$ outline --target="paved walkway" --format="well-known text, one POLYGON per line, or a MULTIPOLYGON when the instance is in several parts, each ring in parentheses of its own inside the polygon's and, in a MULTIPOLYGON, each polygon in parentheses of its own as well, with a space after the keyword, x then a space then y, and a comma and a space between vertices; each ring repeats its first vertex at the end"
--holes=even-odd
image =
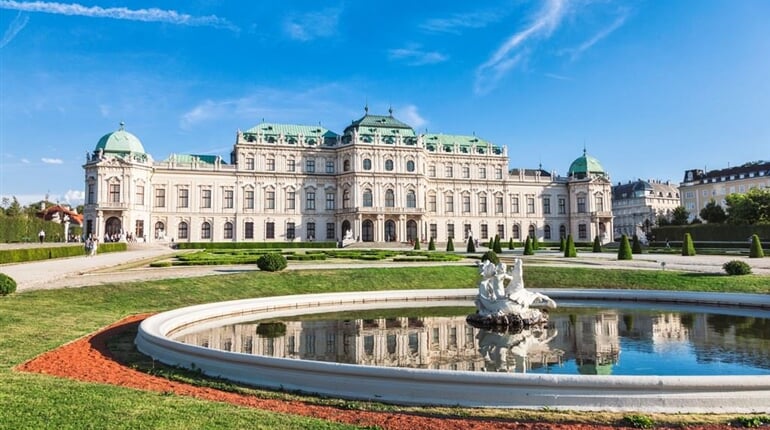
MULTIPOLYGON (((249 272, 258 270, 255 265, 197 266, 154 268, 148 267, 149 262, 172 256, 178 252, 159 244, 130 244, 128 251, 102 254, 91 257, 84 256, 15 264, 0 265, 0 273, 5 273, 16 280, 18 292, 47 289, 78 287, 113 283, 249 272)), ((555 265, 571 267, 614 268, 631 268, 645 270, 676 270, 703 273, 723 273, 722 264, 730 260, 739 259, 748 263, 756 274, 770 275, 770 258, 750 259, 744 256, 703 256, 685 257, 678 255, 649 254, 635 255, 632 261, 617 261, 615 253, 580 253, 577 259, 564 259, 559 252, 541 251, 536 255, 524 257, 525 265, 555 265)), ((336 262, 332 260, 323 263, 311 262, 290 262, 289 269, 298 270, 314 270, 375 267, 403 267, 407 265, 466 265, 476 263, 470 260, 454 263, 405 263, 358 261, 336 262)), ((510 254, 508 250, 501 254, 503 258, 510 256, 521 257, 521 249, 510 254)))

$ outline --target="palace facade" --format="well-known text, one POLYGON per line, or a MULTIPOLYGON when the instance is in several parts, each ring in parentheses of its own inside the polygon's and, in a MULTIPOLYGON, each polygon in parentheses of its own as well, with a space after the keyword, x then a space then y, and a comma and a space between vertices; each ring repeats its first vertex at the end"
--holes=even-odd
POLYGON ((542 241, 556 241, 570 233, 578 241, 591 241, 597 235, 604 243, 612 240, 613 229, 611 181, 599 162, 585 152, 572 163, 565 178, 539 169, 509 169, 508 149, 472 135, 419 134, 410 126, 389 115, 372 115, 367 111, 339 134, 319 126, 264 123, 238 133, 228 162, 216 155, 172 154, 163 161, 154 161, 137 137, 125 130, 123 123, 118 130, 102 137, 85 162, 85 233, 99 236, 129 234, 148 241, 342 241, 383 242, 396 241, 465 239, 470 235, 484 241, 498 233, 502 239, 519 241, 530 235, 542 241))

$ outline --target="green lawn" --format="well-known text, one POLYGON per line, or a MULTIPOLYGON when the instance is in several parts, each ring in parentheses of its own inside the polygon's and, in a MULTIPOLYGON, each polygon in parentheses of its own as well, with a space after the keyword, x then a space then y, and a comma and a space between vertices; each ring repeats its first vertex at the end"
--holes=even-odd
MULTIPOLYGON (((109 428, 351 428, 314 419, 290 416, 176 396, 60 379, 42 375, 16 373, 12 367, 65 343, 83 336, 130 314, 161 311, 192 304, 251 297, 322 292, 428 288, 469 288, 475 286, 477 270, 470 266, 447 266, 443 267, 406 267, 394 269, 371 269, 308 271, 291 271, 279 273, 255 272, 244 274, 99 286, 83 288, 28 292, 0 298, 0 428, 56 428, 60 429, 109 428)), ((553 267, 525 267, 525 282, 529 287, 640 288, 770 293, 770 277, 748 276, 692 275, 669 271, 638 271, 553 267)))

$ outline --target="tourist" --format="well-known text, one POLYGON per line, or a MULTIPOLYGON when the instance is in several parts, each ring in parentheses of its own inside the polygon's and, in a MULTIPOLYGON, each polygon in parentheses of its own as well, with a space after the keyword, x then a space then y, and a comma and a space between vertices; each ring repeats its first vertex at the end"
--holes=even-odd
POLYGON ((38 235, 40 244, 41 244, 44 242, 46 233, 45 232, 45 231, 41 229, 38 235))

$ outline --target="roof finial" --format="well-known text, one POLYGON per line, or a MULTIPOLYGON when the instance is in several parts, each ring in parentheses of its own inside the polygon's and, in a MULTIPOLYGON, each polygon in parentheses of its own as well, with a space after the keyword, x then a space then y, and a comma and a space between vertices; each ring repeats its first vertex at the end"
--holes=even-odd
POLYGON ((586 156, 587 154, 587 152, 585 140, 584 141, 583 156, 586 156))
POLYGON ((119 124, 119 130, 123 131, 124 130, 125 122, 123 121, 122 120, 119 124))
POLYGON ((368 104, 368 97, 365 102, 365 114, 368 114, 368 109, 369 111, 368 104))
POLYGON ((392 105, 389 105, 389 109, 388 110, 390 117, 393 117, 393 112, 392 105))

